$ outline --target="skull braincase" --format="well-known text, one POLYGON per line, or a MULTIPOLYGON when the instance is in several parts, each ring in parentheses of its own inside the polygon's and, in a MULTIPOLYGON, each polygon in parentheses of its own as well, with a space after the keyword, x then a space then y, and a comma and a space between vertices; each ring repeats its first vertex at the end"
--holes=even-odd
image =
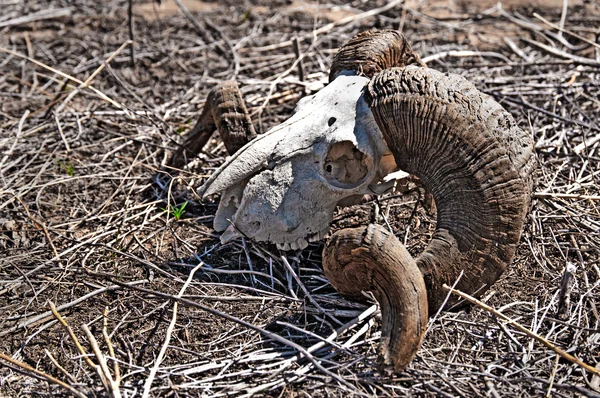
POLYGON ((317 93, 300 101, 293 116, 285 122, 246 145, 218 170, 199 191, 205 195, 222 192, 221 201, 214 222, 215 230, 224 231, 222 241, 241 235, 260 241, 267 241, 277 244, 280 249, 293 249, 304 248, 308 241, 321 239, 328 231, 336 204, 344 198, 367 193, 369 186, 388 171, 382 171, 381 158, 388 150, 362 94, 369 79, 357 76, 341 76, 317 93))

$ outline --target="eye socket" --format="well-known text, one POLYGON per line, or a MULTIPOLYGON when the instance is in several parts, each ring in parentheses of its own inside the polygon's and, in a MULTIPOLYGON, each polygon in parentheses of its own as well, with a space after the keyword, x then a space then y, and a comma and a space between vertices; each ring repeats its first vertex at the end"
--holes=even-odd
POLYGON ((369 156, 358 150, 351 141, 342 141, 332 145, 328 152, 323 168, 325 176, 332 184, 345 188, 349 188, 361 184, 372 168, 373 163, 369 156))

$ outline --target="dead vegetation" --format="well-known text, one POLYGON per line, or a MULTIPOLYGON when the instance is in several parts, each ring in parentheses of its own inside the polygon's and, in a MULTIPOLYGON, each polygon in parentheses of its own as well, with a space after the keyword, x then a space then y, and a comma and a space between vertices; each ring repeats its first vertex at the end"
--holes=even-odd
MULTIPOLYGON (((196 118, 208 91, 220 80, 237 78, 259 134, 288 117, 298 100, 326 84, 332 53, 355 33, 372 27, 401 29, 430 67, 462 74, 503 104, 534 137, 540 162, 531 214, 514 264, 482 300, 592 368, 600 363, 599 260, 600 228, 599 193, 600 103, 600 8, 594 1, 553 1, 532 9, 514 0, 478 8, 461 1, 398 2, 358 1, 321 4, 299 1, 214 2, 182 1, 191 14, 187 17, 175 2, 164 6, 134 2, 134 66, 128 47, 127 1, 90 2, 0 0, 3 11, 0 21, 0 303, 3 313, 0 323, 0 395, 11 396, 234 396, 260 395, 279 396, 599 396, 600 378, 542 345, 514 325, 474 307, 458 313, 444 312, 431 319, 422 349, 407 371, 397 376, 379 374, 374 367, 379 331, 376 306, 346 301, 323 279, 320 243, 294 254, 244 240, 221 245, 211 226, 217 204, 200 200, 193 191, 224 159, 225 150, 219 140, 182 172, 163 166, 196 118)), ((414 254, 423 249, 433 230, 435 219, 423 205, 422 193, 410 185, 406 194, 397 193, 337 212, 333 230, 374 220, 390 226, 414 254)))

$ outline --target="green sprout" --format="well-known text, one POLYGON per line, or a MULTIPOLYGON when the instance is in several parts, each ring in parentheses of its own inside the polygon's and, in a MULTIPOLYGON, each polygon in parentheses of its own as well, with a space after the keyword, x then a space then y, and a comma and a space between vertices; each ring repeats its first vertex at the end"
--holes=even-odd
POLYGON ((59 164, 66 173, 71 177, 75 176, 74 175, 74 169, 69 160, 66 164, 59 160, 58 162, 59 164))
POLYGON ((189 201, 187 201, 182 204, 178 206, 169 205, 169 206, 168 210, 164 208, 160 209, 165 212, 169 212, 173 218, 174 218, 178 221, 179 221, 185 212, 185 207, 187 206, 188 202, 189 201))
POLYGON ((181 126, 176 130, 178 134, 182 134, 183 133, 189 129, 189 126, 191 122, 191 119, 186 119, 184 123, 184 126, 181 126))

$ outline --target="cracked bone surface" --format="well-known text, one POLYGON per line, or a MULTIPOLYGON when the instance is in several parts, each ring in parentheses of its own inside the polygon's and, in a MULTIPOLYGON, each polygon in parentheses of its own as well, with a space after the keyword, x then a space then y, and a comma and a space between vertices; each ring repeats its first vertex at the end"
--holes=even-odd
POLYGON ((249 143, 232 156, 199 190, 203 197, 215 193, 223 193, 214 223, 215 230, 224 232, 221 238, 224 242, 241 235, 260 241, 274 242, 281 249, 304 249, 310 241, 321 239, 327 232, 337 203, 346 198, 371 192, 369 186, 396 166, 388 154, 386 145, 370 110, 362 96, 369 79, 361 76, 340 76, 314 95, 302 99, 290 119, 249 143))

